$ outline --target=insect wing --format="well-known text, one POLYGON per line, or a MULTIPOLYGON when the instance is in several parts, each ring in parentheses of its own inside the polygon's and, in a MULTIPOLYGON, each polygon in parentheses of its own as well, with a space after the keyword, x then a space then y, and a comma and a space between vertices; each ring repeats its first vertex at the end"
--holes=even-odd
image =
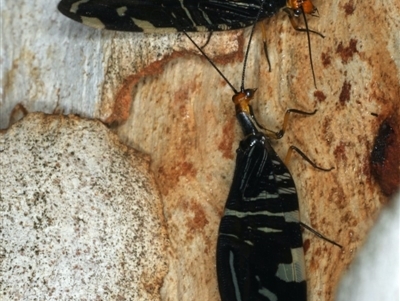
POLYGON ((226 205, 224 215, 220 224, 217 248, 217 269, 219 288, 222 301, 245 300, 306 301, 306 289, 304 259, 301 231, 299 221, 298 201, 294 184, 290 173, 262 135, 251 135, 242 141, 238 150, 235 172, 233 181, 226 205))
POLYGON ((108 29, 112 30, 140 32, 150 30, 150 28, 162 27, 163 23, 168 24, 170 28, 174 23, 170 15, 165 14, 165 12, 159 1, 151 1, 119 0, 115 1, 105 0, 62 0, 58 6, 59 11, 69 18, 82 23, 88 26, 103 29, 108 29), (156 23, 152 20, 156 18, 156 23))
MULTIPOLYGON (((217 31, 241 28, 248 26, 252 24, 260 9, 260 0, 254 0, 247 1, 217 0, 119 0, 114 1, 110 0, 62 0, 58 6, 59 11, 68 17, 91 27, 122 31, 143 32, 148 32, 152 33, 159 32, 188 31, 217 31)), ((274 14, 285 5, 285 1, 279 0, 274 1, 267 1, 263 4, 264 8, 260 19, 272 16, 274 14)))

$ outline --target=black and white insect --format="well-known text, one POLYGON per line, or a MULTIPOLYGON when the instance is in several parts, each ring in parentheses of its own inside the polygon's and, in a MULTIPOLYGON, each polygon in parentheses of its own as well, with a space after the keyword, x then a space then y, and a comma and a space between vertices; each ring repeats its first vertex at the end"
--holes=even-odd
MULTIPOLYGON (((314 84, 316 88, 316 83, 312 60, 310 36, 310 32, 317 34, 324 37, 321 33, 308 29, 305 13, 317 17, 317 10, 311 0, 243 0, 239 1, 233 0, 61 0, 58 6, 59 11, 69 18, 94 28, 133 32, 157 33, 178 32, 209 32, 231 30, 247 27, 254 24, 257 15, 259 15, 257 22, 273 16, 280 10, 284 10, 288 15, 294 30, 307 32, 309 55, 314 84), (297 18, 303 15, 306 28, 301 28, 298 24, 297 18)), ((265 29, 263 25, 264 49, 270 72, 271 66, 268 55, 265 29)))
MULTIPOLYGON (((160 32, 169 32, 220 31, 243 28, 253 24, 256 16, 261 12, 259 20, 271 17, 281 9, 285 9, 294 25, 293 17, 298 17, 303 12, 307 14, 316 14, 316 9, 310 0, 243 0, 239 1, 233 0, 61 0, 58 6, 59 11, 68 17, 91 27, 122 31, 155 33, 160 32)), ((295 29, 299 27, 294 24, 295 29)))
MULTIPOLYGON (((236 115, 245 137, 240 143, 237 153, 236 164, 232 183, 219 228, 216 260, 219 290, 222 301, 307 301, 307 293, 302 235, 301 230, 302 225, 322 238, 340 247, 341 246, 323 236, 308 226, 300 222, 298 198, 294 181, 287 167, 271 146, 270 139, 278 139, 283 136, 287 126, 290 113, 313 115, 316 111, 310 113, 292 109, 286 110, 284 125, 279 132, 268 131, 261 127, 255 118, 250 103, 257 89, 244 89, 244 72, 250 45, 249 41, 244 63, 241 88, 238 92, 209 58, 207 58, 235 92, 232 98, 235 105, 236 115)), ((315 168, 324 171, 332 170, 319 167, 296 147, 291 146, 287 159, 294 150, 315 168)), ((196 45, 200 52, 204 52, 196 45)))

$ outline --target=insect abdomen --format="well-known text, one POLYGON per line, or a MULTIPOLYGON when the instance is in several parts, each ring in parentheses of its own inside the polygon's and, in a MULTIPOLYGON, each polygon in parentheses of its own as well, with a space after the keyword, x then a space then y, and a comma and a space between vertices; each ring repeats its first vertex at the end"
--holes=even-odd
POLYGON ((222 301, 246 301, 259 300, 282 301, 306 301, 306 289, 304 259, 301 231, 299 221, 298 201, 293 180, 288 170, 270 146, 266 137, 262 134, 254 134, 241 141, 238 152, 234 177, 224 214, 220 224, 217 248, 217 269, 219 288, 222 301))

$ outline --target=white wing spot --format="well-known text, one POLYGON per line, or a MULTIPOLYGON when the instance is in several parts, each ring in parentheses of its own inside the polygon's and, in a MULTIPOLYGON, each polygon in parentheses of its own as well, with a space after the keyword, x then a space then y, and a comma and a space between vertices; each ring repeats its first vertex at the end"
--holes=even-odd
POLYGON ((229 264, 231 272, 233 284, 234 286, 236 298, 236 300, 240 301, 242 300, 241 297, 239 288, 237 279, 236 272, 234 266, 234 255, 232 251, 230 251, 229 254, 229 264))
MULTIPOLYGON (((276 295, 265 287, 263 285, 258 291, 260 294, 261 295, 268 298, 268 300, 273 301, 278 301, 278 299, 276 295)), ((256 275, 255 277, 261 287, 261 284, 259 276, 256 275)))
POLYGON ((244 218, 250 216, 270 216, 281 217, 283 216, 286 222, 299 222, 299 211, 297 210, 285 212, 278 212, 274 213, 266 210, 262 211, 250 212, 252 211, 245 211, 245 212, 229 209, 225 209, 224 214, 224 216, 234 216, 238 218, 244 218))
POLYGON ((278 161, 274 160, 272 160, 272 163, 275 165, 280 165, 282 164, 278 161))
POLYGON ((70 10, 70 12, 76 14, 78 10, 81 3, 86 3, 90 1, 91 0, 81 0, 79 1, 78 1, 72 4, 70 10))
POLYGON ((295 211, 285 212, 284 213, 285 221, 288 222, 297 222, 297 224, 300 220, 300 218, 299 211, 297 210, 293 210, 295 211))
POLYGON ((293 262, 290 264, 279 264, 276 274, 277 277, 286 282, 301 282, 306 280, 305 269, 304 256, 304 252, 302 248, 291 249, 292 256, 293 262))
POLYGON ((212 23, 207 14, 203 10, 199 8, 199 9, 201 12, 204 18, 207 22, 207 23, 211 25, 212 23))
POLYGON ((278 193, 281 194, 296 194, 296 191, 294 187, 289 187, 287 188, 278 188, 278 193))
POLYGON ((267 227, 258 227, 260 228, 255 228, 258 230, 266 233, 281 232, 283 231, 279 229, 275 229, 267 227))
POLYGON ((228 25, 224 24, 220 24, 219 23, 218 28, 223 31, 231 29, 230 28, 228 25))
POLYGON ((147 21, 134 18, 131 18, 134 23, 145 32, 152 33, 160 33, 177 32, 177 29, 172 27, 170 28, 158 28, 154 26, 154 25, 147 21))
POLYGON ((281 175, 276 175, 276 178, 279 180, 287 180, 291 178, 290 174, 289 173, 285 173, 281 175))
POLYGON ((99 29, 104 29, 105 27, 105 26, 101 21, 101 20, 97 18, 87 17, 81 16, 82 23, 88 26, 99 29))
POLYGON ((204 32, 208 31, 208 28, 204 26, 196 26, 197 31, 200 32, 204 32))
POLYGON ((116 9, 118 15, 122 17, 123 16, 125 16, 125 12, 127 11, 127 7, 125 6, 123 6, 116 9))
POLYGON ((248 240, 244 240, 245 243, 251 246, 254 246, 254 243, 248 240))
POLYGON ((279 196, 279 194, 268 193, 267 191, 262 191, 258 196, 254 197, 248 197, 243 200, 248 201, 253 201, 269 199, 277 199, 279 196))
POLYGON ((233 234, 231 234, 221 233, 223 232, 219 233, 219 236, 223 236, 232 237, 238 240, 239 240, 238 236, 237 236, 233 234))
POLYGON ((190 20, 192 22, 193 26, 196 26, 196 23, 194 22, 190 13, 186 8, 184 5, 183 0, 179 0, 179 1, 181 4, 182 9, 184 10, 187 16, 190 20))
POLYGON ((243 218, 249 216, 283 216, 283 213, 279 212, 280 213, 273 213, 269 211, 263 210, 265 211, 260 211, 252 212, 248 211, 244 212, 238 211, 237 210, 225 209, 224 216, 234 216, 238 218, 243 218))

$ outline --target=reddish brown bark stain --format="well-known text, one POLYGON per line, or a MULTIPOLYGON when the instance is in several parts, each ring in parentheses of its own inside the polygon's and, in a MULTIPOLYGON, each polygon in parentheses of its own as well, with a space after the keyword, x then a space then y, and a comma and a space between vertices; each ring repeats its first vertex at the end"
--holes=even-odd
POLYGON ((340 95, 339 96, 339 102, 343 105, 350 100, 351 84, 349 82, 345 81, 344 82, 341 91, 340 95))
MULTIPOLYGON (((197 170, 192 163, 183 161, 184 162, 177 162, 175 161, 170 164, 162 165, 158 170, 158 176, 159 182, 164 184, 159 187, 162 195, 167 195, 169 191, 175 189, 180 177, 183 176, 191 178, 195 177, 197 173, 197 170)), ((177 156, 183 157, 183 155, 177 154, 177 156)))
POLYGON ((346 161, 347 161, 346 150, 346 146, 345 144, 341 142, 335 149, 334 151, 334 155, 337 160, 346 161))
POLYGON ((326 53, 322 52, 321 54, 321 58, 323 66, 326 67, 331 64, 331 57, 329 53, 326 53))
POLYGON ((314 96, 319 102, 323 102, 327 97, 326 96, 322 91, 318 90, 314 92, 314 96))
POLYGON ((316 249, 316 250, 314 254, 316 256, 320 256, 322 251, 321 248, 320 248, 316 249))
POLYGON ((126 78, 117 94, 112 113, 105 121, 106 124, 113 125, 117 125, 127 120, 129 116, 130 108, 132 100, 132 90, 139 80, 146 76, 152 75, 156 75, 162 73, 164 69, 164 65, 174 58, 181 56, 175 52, 174 54, 163 60, 154 62, 136 74, 126 78))
MULTIPOLYGON (((114 103, 113 113, 104 122, 109 125, 116 125, 120 124, 128 119, 132 100, 132 91, 134 87, 143 77, 150 76, 154 76, 160 74, 164 71, 165 65, 172 60, 181 57, 187 57, 190 55, 198 55, 191 52, 185 51, 180 52, 175 52, 171 55, 163 59, 150 64, 139 72, 131 76, 128 76, 124 81, 116 97, 116 101, 114 103)), ((238 42, 239 48, 237 52, 219 56, 213 56, 213 62, 217 64, 227 64, 236 61, 243 61, 243 46, 244 40, 243 35, 239 35, 238 42)))
POLYGON ((187 219, 186 223, 187 229, 195 231, 201 231, 209 222, 203 209, 199 204, 194 201, 193 201, 191 202, 190 202, 187 211, 193 213, 193 216, 187 219))
POLYGON ((221 141, 218 145, 218 149, 222 152, 223 157, 229 159, 234 159, 234 152, 232 152, 232 146, 234 138, 234 132, 233 130, 234 126, 235 118, 231 118, 229 121, 224 124, 223 131, 223 137, 221 141))
POLYGON ((310 241, 311 240, 307 239, 303 242, 303 247, 304 253, 307 253, 310 247, 310 241))
POLYGON ((400 189, 400 131, 398 125, 400 121, 398 116, 392 116, 382 122, 378 131, 371 154, 371 173, 378 183, 383 193, 387 196, 391 196, 400 189))
POLYGON ((358 53, 357 46, 357 42, 359 42, 355 39, 351 39, 348 46, 347 47, 343 46, 343 42, 340 42, 336 50, 336 54, 337 53, 341 56, 342 62, 342 63, 346 64, 351 60, 355 53, 358 53))
POLYGON ((353 2, 352 0, 350 1, 344 5, 344 8, 346 17, 353 14, 355 10, 355 7, 353 2))

